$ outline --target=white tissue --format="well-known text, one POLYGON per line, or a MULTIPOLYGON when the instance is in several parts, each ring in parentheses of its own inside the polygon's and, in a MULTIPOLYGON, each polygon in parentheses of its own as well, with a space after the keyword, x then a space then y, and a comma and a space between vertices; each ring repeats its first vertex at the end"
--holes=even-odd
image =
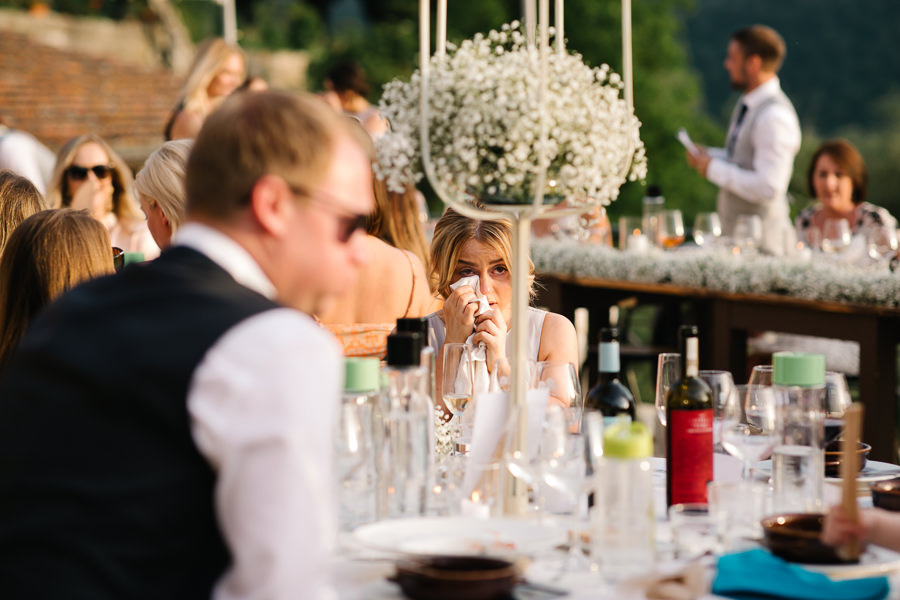
MULTIPOLYGON (((467 338, 466 343, 470 349, 474 363, 475 378, 474 385, 474 391, 476 394, 486 392, 490 390, 490 379, 486 363, 486 348, 484 343, 480 343, 476 348, 473 344, 474 333, 467 338)), ((490 310, 490 305, 487 299, 480 291, 480 279, 478 275, 473 275, 462 278, 450 285, 450 289, 454 290, 464 285, 469 285, 473 290, 478 300, 478 306, 475 315, 478 316, 490 310)))

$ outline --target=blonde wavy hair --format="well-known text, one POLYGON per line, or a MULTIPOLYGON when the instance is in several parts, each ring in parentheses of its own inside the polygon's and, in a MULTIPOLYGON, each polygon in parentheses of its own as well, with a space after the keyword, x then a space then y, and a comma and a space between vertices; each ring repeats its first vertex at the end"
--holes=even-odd
POLYGON ((17 226, 29 216, 47 208, 43 197, 31 181, 8 170, 0 170, 0 257, 10 236, 17 226))
POLYGON ((79 149, 86 144, 95 143, 104 150, 112 167, 111 175, 113 186, 113 204, 112 211, 121 222, 143 222, 144 218, 132 194, 133 177, 131 170, 123 159, 112 148, 106 141, 96 134, 88 133, 71 139, 60 149, 46 197, 48 205, 52 208, 64 208, 70 206, 73 198, 66 177, 66 172, 79 149))
POLYGON ((138 196, 144 196, 149 201, 159 205, 170 227, 171 233, 175 233, 184 220, 186 203, 184 182, 188 158, 194 143, 193 139, 182 139, 166 142, 149 156, 135 178, 135 190, 138 196))
MULTIPOLYGON (((495 250, 500 256, 509 271, 512 267, 512 226, 509 220, 477 220, 465 216, 448 207, 436 223, 431 248, 431 260, 430 275, 432 290, 445 300, 450 294, 450 286, 454 281, 456 271, 462 246, 468 241, 473 239, 495 250)), ((533 295, 534 277, 534 266, 529 257, 529 271, 528 282, 529 294, 533 295)))
POLYGON ((214 78, 222 69, 226 61, 233 55, 237 55, 241 57, 244 67, 244 75, 242 79, 246 78, 247 64, 246 54, 241 48, 220 38, 210 38, 198 45, 193 62, 191 66, 182 89, 183 109, 206 114, 213 108, 207 91, 214 78))

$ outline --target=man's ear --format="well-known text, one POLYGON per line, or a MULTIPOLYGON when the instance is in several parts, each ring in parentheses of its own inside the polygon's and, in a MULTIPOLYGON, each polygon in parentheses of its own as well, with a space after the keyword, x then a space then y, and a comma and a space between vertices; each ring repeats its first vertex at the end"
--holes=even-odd
POLYGON ((251 191, 250 210, 259 226, 268 233, 276 237, 281 237, 288 233, 290 216, 296 208, 296 200, 287 183, 280 177, 276 175, 265 175, 256 182, 251 191))

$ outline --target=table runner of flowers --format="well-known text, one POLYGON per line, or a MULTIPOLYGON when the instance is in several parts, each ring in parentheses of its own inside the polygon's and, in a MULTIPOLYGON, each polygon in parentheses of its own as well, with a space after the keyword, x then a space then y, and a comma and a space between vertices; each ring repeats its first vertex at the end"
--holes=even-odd
POLYGON ((734 293, 773 294, 812 300, 889 307, 900 306, 900 274, 886 269, 872 270, 813 259, 739 255, 686 248, 682 251, 660 252, 642 255, 593 244, 585 244, 572 241, 534 240, 530 246, 537 273, 593 278, 621 280, 652 284, 662 283, 734 293))

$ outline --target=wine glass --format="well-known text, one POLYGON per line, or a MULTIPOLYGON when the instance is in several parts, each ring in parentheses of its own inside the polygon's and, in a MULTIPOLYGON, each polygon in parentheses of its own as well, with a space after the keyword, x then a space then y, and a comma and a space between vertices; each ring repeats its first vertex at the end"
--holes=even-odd
MULTIPOLYGON (((474 362, 472 358, 471 349, 466 343, 444 343, 443 348, 442 395, 444 404, 460 424, 465 410, 471 401, 474 391, 474 362)), ((457 447, 461 441, 462 434, 460 426, 457 442, 457 447)))
POLYGON ((737 216, 732 236, 735 243, 742 252, 755 253, 761 245, 762 239, 762 223, 760 217, 754 214, 742 214, 737 216))
POLYGON ((666 425, 666 397, 669 389, 681 376, 681 355, 678 353, 659 353, 658 358, 656 381, 655 403, 657 414, 660 423, 664 428, 666 425))
POLYGON ((713 438, 715 447, 720 449, 721 439, 721 433, 720 424, 725 408, 728 403, 732 401, 731 396, 735 394, 735 385, 731 372, 720 370, 700 370, 698 376, 708 384, 712 393, 714 413, 713 438))
POLYGON ((568 419, 570 428, 574 433, 580 432, 582 415, 584 406, 580 379, 577 375, 577 371, 572 363, 564 362, 538 361, 536 365, 537 384, 549 387, 551 400, 555 399, 560 404, 566 407, 565 413, 568 419))
POLYGON ((677 209, 663 210, 660 222, 660 235, 663 247, 667 249, 675 247, 683 243, 685 238, 683 219, 681 211, 677 209))
POLYGON ((701 247, 714 241, 722 235, 721 223, 717 212, 699 212, 695 217, 693 228, 693 238, 696 244, 701 247))
POLYGON ((825 385, 826 389, 825 400, 825 443, 838 439, 842 432, 844 422, 843 417, 845 411, 852 403, 849 387, 846 377, 843 373, 827 371, 825 375, 825 385))
POLYGON ((729 454, 742 461, 742 479, 746 481, 751 479, 750 465, 759 461, 770 455, 778 440, 775 420, 776 404, 774 391, 771 386, 751 385, 738 385, 724 407, 720 426, 721 432, 722 446, 729 454))
POLYGON ((830 253, 837 253, 842 252, 848 248, 851 242, 852 235, 849 223, 846 219, 827 219, 824 223, 822 230, 822 236, 821 245, 823 252, 830 253))
POLYGON ((897 232, 895 228, 887 226, 881 227, 870 227, 866 232, 867 253, 870 258, 876 261, 880 261, 889 256, 893 256, 898 248, 898 241, 897 232))
POLYGON ((772 365, 756 365, 752 368, 750 377, 748 381, 748 385, 758 385, 769 386, 773 385, 772 365))

